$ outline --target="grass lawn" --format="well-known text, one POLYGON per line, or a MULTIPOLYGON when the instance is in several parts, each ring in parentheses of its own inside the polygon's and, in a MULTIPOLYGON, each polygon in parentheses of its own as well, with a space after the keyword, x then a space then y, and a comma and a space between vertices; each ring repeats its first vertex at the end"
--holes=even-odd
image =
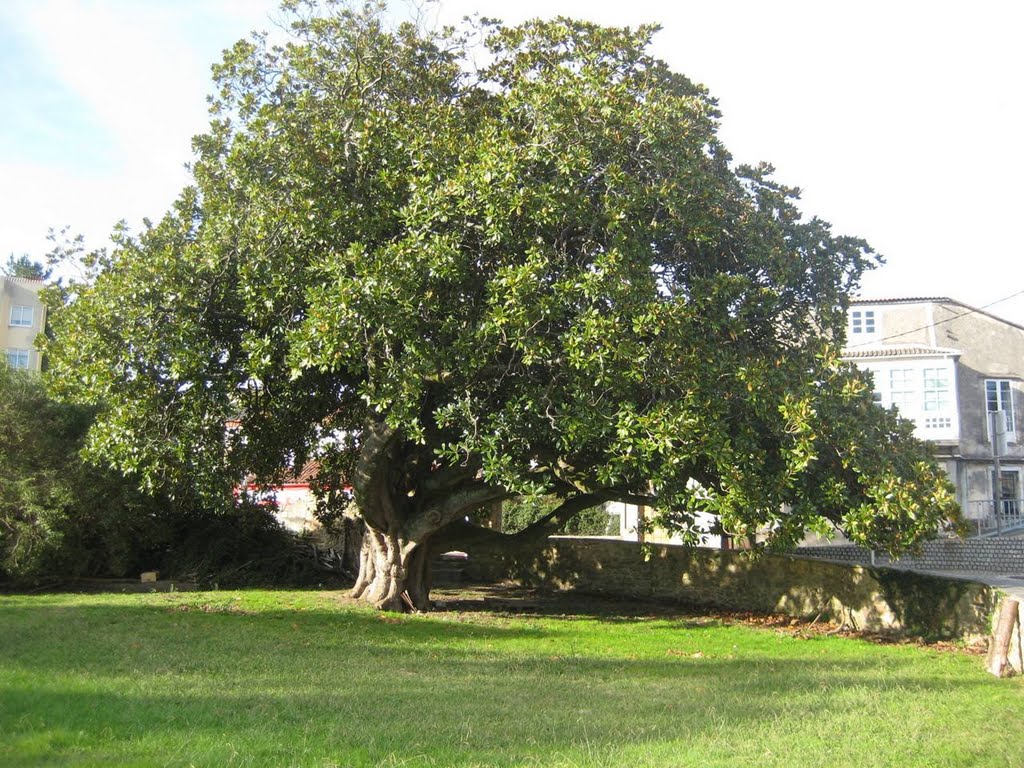
POLYGON ((154 594, 0 596, 0 766, 137 766, 1011 766, 1024 766, 1024 684, 988 677, 979 657, 913 645, 887 645, 678 614, 626 616, 606 611, 568 615, 512 615, 462 608, 424 616, 380 615, 353 605, 335 592, 255 591, 154 594))

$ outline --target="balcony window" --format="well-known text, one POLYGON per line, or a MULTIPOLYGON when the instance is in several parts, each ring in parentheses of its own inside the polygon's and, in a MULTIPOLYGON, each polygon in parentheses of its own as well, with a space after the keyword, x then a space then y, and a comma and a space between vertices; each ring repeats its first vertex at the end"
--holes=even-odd
POLYGON ((912 368, 890 369, 889 374, 889 392, 891 404, 905 415, 909 415, 915 408, 918 397, 918 371, 912 368))
POLYGON ((950 372, 945 368, 924 368, 924 392, 923 411, 938 412, 949 410, 952 403, 951 393, 950 372))

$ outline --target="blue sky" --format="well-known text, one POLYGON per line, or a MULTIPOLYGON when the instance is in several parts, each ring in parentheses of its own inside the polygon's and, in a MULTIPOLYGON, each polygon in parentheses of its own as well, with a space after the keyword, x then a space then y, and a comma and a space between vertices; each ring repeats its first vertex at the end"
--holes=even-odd
MULTIPOLYGON (((1024 289, 1024 248, 1017 230, 1024 207, 1024 107, 1020 97, 1024 70, 1024 3, 999 0, 964 2, 773 0, 582 2, 578 0, 444 0, 436 14, 448 21, 474 11, 515 21, 528 16, 562 13, 614 24, 662 23, 655 50, 676 69, 707 85, 723 107, 722 137, 738 162, 772 161, 780 181, 804 188, 803 210, 832 222, 837 231, 864 237, 887 257, 887 265, 866 279, 864 296, 948 295, 975 305, 989 304, 1024 289)), ((0 246, 0 259, 11 253, 44 254, 46 228, 67 225, 94 246, 102 245, 117 219, 136 226, 143 217, 158 218, 186 182, 191 136, 204 129, 210 66, 222 50, 254 28, 270 28, 277 4, 268 0, 0 0, 0 246)), ((1024 324, 1024 296, 992 305, 992 311, 1024 324)))

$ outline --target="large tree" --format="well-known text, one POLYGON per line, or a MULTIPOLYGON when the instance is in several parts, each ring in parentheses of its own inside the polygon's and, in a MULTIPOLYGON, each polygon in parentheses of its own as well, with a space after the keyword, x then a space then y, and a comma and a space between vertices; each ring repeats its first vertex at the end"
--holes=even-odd
POLYGON ((356 594, 381 608, 428 607, 430 553, 466 538, 469 513, 517 494, 549 494, 562 503, 519 537, 546 533, 582 510, 613 499, 650 504, 685 535, 697 511, 713 511, 731 533, 768 529, 779 544, 795 541, 807 527, 832 522, 857 541, 901 552, 955 510, 947 486, 905 423, 871 404, 870 386, 838 361, 848 296, 876 257, 862 240, 834 235, 825 222, 800 217, 794 190, 772 182, 770 167, 736 167, 717 137, 719 110, 706 90, 649 55, 652 28, 614 29, 562 18, 511 27, 489 22, 466 31, 425 32, 410 24, 390 28, 376 9, 353 11, 332 5, 325 16, 295 6, 290 43, 273 47, 261 36, 235 45, 216 69, 210 131, 195 140, 194 181, 163 220, 134 237, 122 232, 91 285, 72 286, 70 306, 56 316, 50 381, 66 395, 100 406, 90 448, 111 462, 157 483, 190 476, 212 497, 226 498, 243 471, 273 481, 285 467, 319 456, 325 498, 337 501, 348 483, 367 529, 356 594))

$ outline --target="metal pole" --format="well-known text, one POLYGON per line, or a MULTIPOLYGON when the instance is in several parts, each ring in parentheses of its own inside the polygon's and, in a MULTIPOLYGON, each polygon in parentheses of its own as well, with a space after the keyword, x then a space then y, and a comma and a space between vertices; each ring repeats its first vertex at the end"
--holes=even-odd
POLYGON ((997 432, 998 418, 1006 418, 1001 411, 991 411, 990 416, 990 433, 992 448, 994 470, 993 485, 993 506, 996 523, 997 534, 1002 534, 1001 512, 1000 508, 1001 502, 1001 470, 999 444, 999 440, 997 432))

